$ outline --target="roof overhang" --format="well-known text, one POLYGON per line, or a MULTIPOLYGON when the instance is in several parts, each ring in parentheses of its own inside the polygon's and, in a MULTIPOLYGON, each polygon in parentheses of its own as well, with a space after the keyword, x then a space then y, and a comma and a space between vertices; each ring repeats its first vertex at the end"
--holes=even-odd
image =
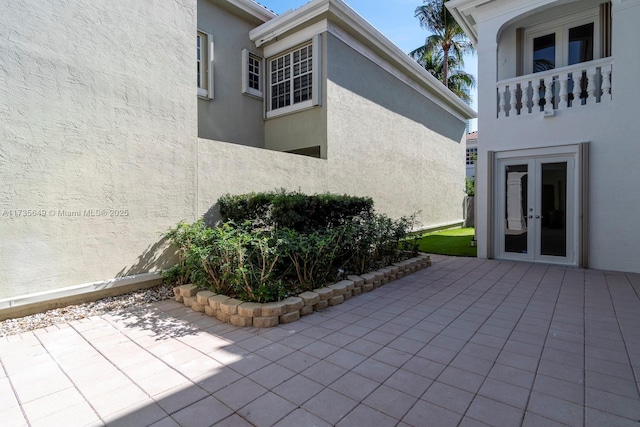
POLYGON ((282 37, 303 29, 309 25, 324 19, 338 26, 378 55, 391 64, 410 79, 425 89, 435 98, 443 103, 459 117, 464 120, 472 119, 477 117, 477 113, 387 38, 379 31, 341 0, 314 0, 299 8, 281 15, 250 31, 249 38, 259 47, 277 40, 282 37))
POLYGON ((507 22, 519 16, 524 16, 532 13, 537 10, 562 4, 577 3, 583 0, 449 0, 445 4, 453 16, 468 36, 476 48, 478 47, 478 22, 483 22, 489 20, 497 20, 503 23, 507 22))
POLYGON ((495 0, 450 0, 444 4, 449 10, 455 19, 465 32, 475 47, 477 47, 478 41, 478 35, 476 21, 474 15, 474 13, 479 6, 493 1, 495 0))
POLYGON ((253 17, 263 22, 266 22, 278 16, 278 15, 273 12, 265 7, 251 0, 226 0, 227 3, 231 5, 253 17))

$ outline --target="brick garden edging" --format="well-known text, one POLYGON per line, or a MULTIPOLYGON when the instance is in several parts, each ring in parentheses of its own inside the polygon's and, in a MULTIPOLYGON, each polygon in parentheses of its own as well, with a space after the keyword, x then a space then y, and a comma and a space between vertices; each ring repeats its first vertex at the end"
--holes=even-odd
POLYGON ((174 288, 175 300, 199 312, 203 312, 222 321, 236 326, 245 327, 252 326, 260 328, 265 328, 292 322, 315 311, 320 311, 330 306, 337 305, 352 297, 372 290, 432 264, 429 255, 421 254, 418 256, 360 276, 350 275, 347 279, 325 287, 305 292, 295 297, 290 297, 282 301, 262 304, 246 302, 223 295, 218 295, 209 291, 198 291, 194 285, 184 285, 174 288))

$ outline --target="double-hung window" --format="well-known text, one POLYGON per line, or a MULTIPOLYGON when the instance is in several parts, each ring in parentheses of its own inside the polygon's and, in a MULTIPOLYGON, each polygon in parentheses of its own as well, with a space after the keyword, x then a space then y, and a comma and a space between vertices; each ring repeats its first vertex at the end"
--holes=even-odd
POLYGON ((196 41, 197 82, 197 92, 198 96, 213 99, 213 39, 211 35, 198 30, 196 41))
POLYGON ((242 49, 242 92, 261 98, 263 97, 263 82, 262 78, 264 66, 264 60, 259 56, 251 53, 246 49, 242 49))
POLYGON ((311 41, 298 46, 282 54, 277 54, 268 60, 267 87, 268 91, 267 102, 267 118, 311 107, 320 104, 319 97, 320 75, 319 58, 320 35, 314 37, 311 41))

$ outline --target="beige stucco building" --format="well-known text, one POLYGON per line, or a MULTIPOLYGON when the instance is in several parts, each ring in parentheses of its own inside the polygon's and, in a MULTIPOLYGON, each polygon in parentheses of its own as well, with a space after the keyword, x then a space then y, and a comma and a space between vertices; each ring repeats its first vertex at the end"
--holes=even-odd
POLYGON ((378 210, 394 217, 416 214, 421 228, 462 223, 464 190, 465 124, 475 113, 341 0, 316 0, 279 17, 251 0, 210 0, 143 3, 115 1, 107 7, 88 0, 70 0, 64 4, 29 1, 0 6, 0 139, 0 216, 0 309, 100 291, 116 292, 153 283, 172 257, 159 234, 181 220, 193 221, 205 215, 216 218, 215 200, 224 194, 285 188, 307 192, 331 192, 373 197, 378 210))

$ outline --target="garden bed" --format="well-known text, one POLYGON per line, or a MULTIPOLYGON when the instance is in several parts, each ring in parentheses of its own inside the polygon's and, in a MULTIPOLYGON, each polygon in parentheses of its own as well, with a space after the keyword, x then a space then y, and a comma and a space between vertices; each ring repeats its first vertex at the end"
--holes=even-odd
POLYGON ((425 254, 419 254, 418 256, 366 274, 358 275, 349 275, 346 279, 324 287, 304 292, 294 297, 290 297, 278 302, 262 303, 245 302, 209 291, 199 291, 197 287, 191 284, 174 287, 175 300, 199 312, 203 312, 224 322, 241 327, 250 327, 266 328, 296 321, 301 317, 325 309, 329 306, 337 305, 355 296, 371 291, 392 281, 398 279, 430 265, 431 261, 429 256, 425 254))

